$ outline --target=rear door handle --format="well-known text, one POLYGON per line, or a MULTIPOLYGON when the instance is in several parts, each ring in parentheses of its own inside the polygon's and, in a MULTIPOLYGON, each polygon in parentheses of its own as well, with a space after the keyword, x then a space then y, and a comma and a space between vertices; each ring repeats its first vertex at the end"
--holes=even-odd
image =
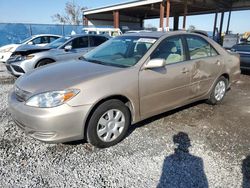
POLYGON ((186 68, 183 68, 182 71, 182 73, 188 73, 190 71, 186 68))

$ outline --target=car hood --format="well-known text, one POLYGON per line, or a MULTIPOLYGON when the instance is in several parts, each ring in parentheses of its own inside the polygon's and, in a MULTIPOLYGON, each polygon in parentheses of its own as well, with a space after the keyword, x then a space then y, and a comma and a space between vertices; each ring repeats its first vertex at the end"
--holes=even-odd
POLYGON ((48 50, 51 48, 44 46, 45 47, 41 46, 37 46, 35 45, 23 44, 25 45, 19 45, 16 49, 16 51, 21 51, 36 50, 48 50))
POLYGON ((92 79, 101 76, 122 70, 122 68, 115 67, 92 63, 86 61, 78 60, 73 60, 75 61, 70 61, 48 65, 34 70, 22 76, 16 81, 15 85, 21 89, 30 93, 35 94, 48 91, 57 90, 61 90, 69 88, 78 88, 83 86, 78 85, 84 82, 92 79))
POLYGON ((15 53, 16 54, 27 55, 40 52, 45 51, 51 50, 49 49, 51 48, 44 46, 45 47, 39 46, 24 44, 25 45, 21 45, 16 48, 15 53))
POLYGON ((249 52, 250 52, 250 43, 240 43, 242 44, 238 44, 232 47, 232 49, 235 49, 236 51, 249 52))
POLYGON ((0 47, 0 51, 2 51, 6 49, 10 48, 12 49, 8 52, 14 52, 19 45, 20 47, 20 44, 10 44, 0 47))

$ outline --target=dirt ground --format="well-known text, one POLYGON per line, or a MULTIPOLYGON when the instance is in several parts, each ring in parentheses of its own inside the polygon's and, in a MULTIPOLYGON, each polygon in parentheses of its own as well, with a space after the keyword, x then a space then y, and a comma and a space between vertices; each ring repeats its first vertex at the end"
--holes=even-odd
POLYGON ((240 81, 232 86, 231 90, 227 94, 222 104, 213 106, 200 102, 177 109, 146 120, 131 127, 127 136, 122 142, 115 146, 105 149, 97 149, 83 142, 79 142, 67 144, 45 144, 26 136, 13 122, 7 110, 7 95, 13 84, 13 78, 8 76, 5 72, 0 70, 1 87, 0 94, 0 187, 127 187, 237 187, 250 188, 250 75, 241 75, 240 81))

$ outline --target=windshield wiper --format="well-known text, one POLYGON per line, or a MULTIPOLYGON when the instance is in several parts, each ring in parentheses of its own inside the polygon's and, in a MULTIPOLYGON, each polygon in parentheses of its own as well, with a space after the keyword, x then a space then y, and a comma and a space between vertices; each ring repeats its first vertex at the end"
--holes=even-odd
POLYGON ((106 65, 106 63, 99 60, 91 59, 87 59, 83 57, 84 59, 82 60, 88 61, 94 63, 105 65, 106 65))
POLYGON ((88 60, 83 56, 82 56, 77 59, 81 60, 86 61, 88 60))
POLYGON ((128 65, 117 64, 105 62, 99 60, 93 59, 88 59, 82 56, 83 57, 78 58, 81 60, 84 60, 89 62, 103 65, 109 66, 120 67, 122 68, 131 67, 128 65))

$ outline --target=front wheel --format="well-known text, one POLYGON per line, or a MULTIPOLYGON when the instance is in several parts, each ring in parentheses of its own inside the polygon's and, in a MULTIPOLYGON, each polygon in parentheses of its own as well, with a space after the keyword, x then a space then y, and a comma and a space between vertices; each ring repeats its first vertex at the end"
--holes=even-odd
POLYGON ((49 64, 55 62, 53 60, 49 59, 44 59, 42 60, 41 60, 37 63, 35 68, 36 68, 49 64))
POLYGON ((208 98, 208 103, 213 105, 221 103, 226 93, 228 84, 228 80, 224 77, 223 76, 219 78, 216 83, 214 87, 213 88, 212 92, 209 99, 208 98))
POLYGON ((103 103, 99 106, 97 108, 92 115, 89 121, 87 129, 87 138, 89 143, 97 147, 102 148, 109 147, 116 144, 122 140, 125 136, 129 126, 131 122, 131 117, 130 112, 127 106, 122 102, 114 99, 115 100, 110 100, 103 103))

